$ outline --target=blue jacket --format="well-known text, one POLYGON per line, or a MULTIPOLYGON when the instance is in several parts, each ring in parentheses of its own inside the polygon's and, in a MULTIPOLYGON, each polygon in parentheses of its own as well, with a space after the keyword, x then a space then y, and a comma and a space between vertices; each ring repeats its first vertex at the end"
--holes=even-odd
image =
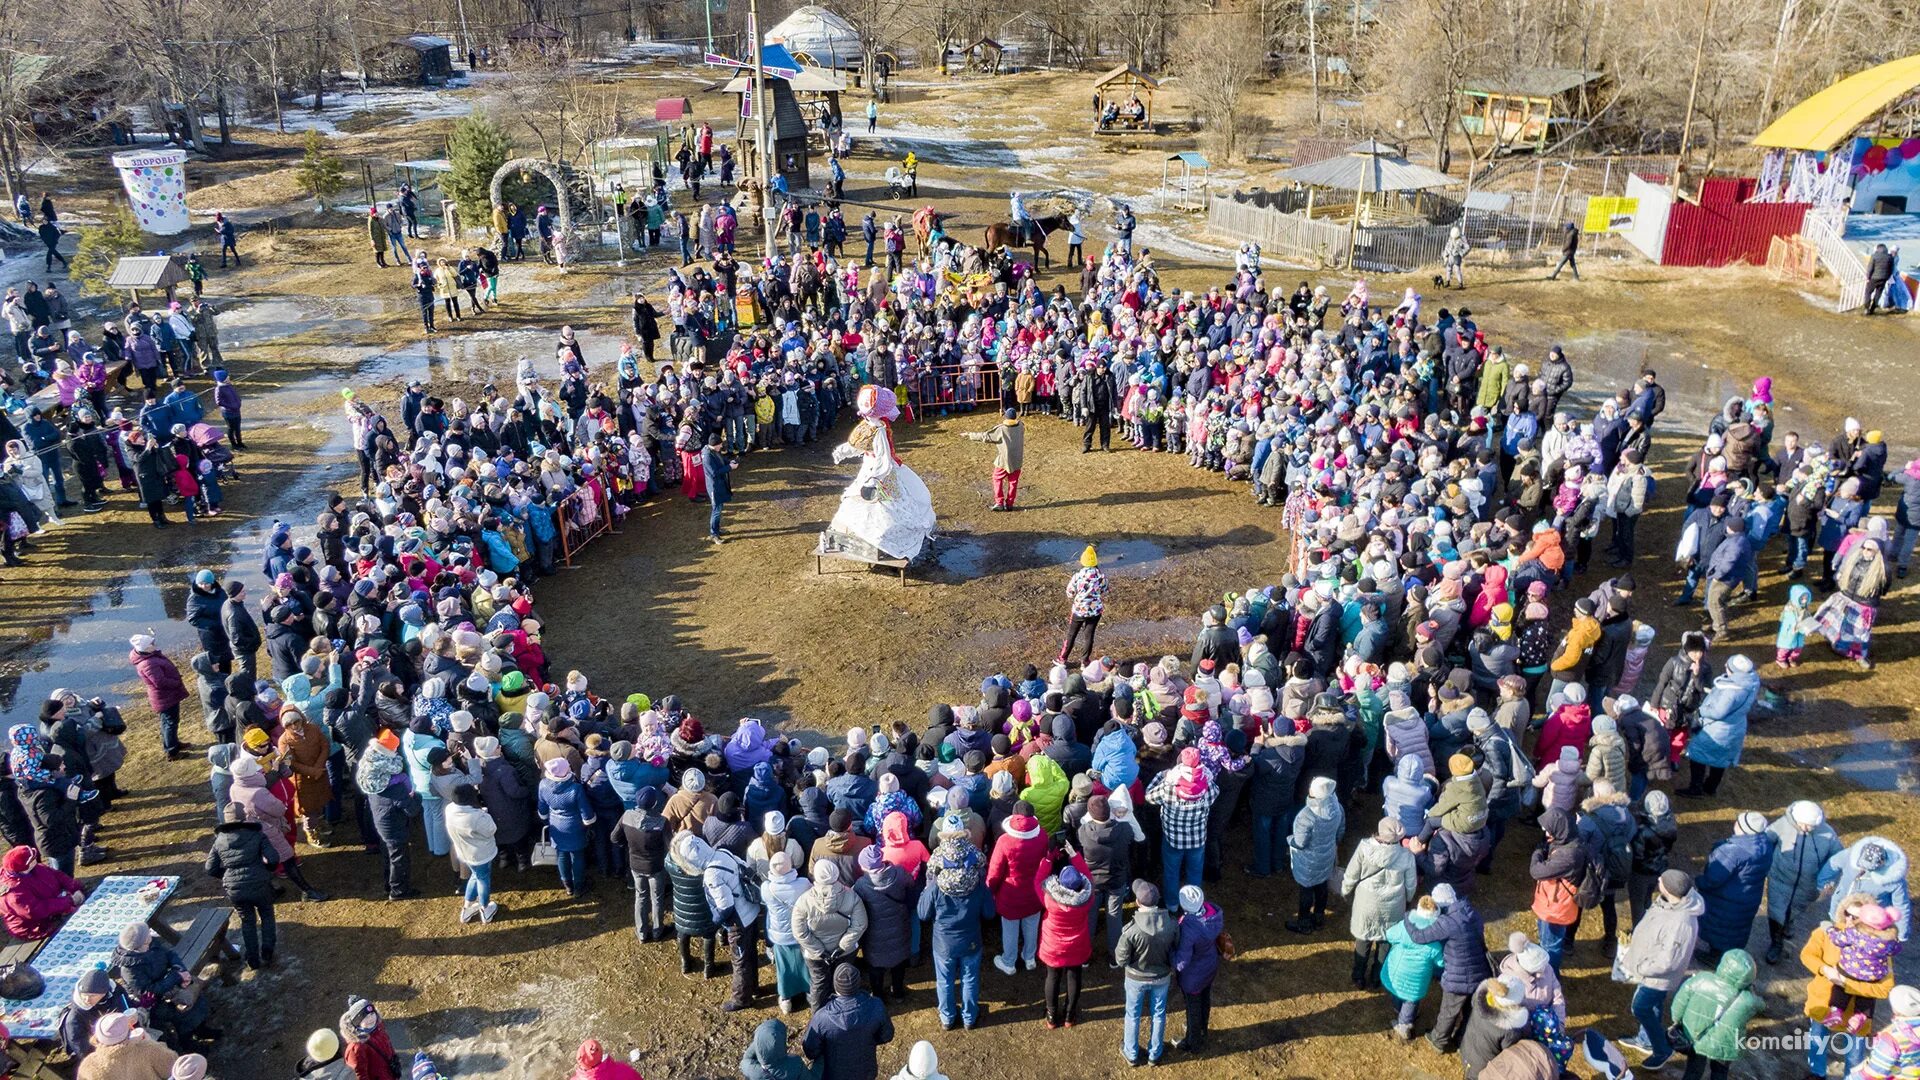
POLYGON ((801 1046, 807 1057, 824 1065, 820 1080, 878 1080, 877 1046, 893 1041, 894 1028, 883 1004, 863 989, 850 996, 836 995, 813 1012, 801 1046))
POLYGON ((1835 886, 1830 903, 1829 918, 1835 918, 1844 898, 1855 893, 1867 894, 1895 913, 1900 939, 1904 942, 1909 936, 1912 906, 1907 881, 1909 862, 1905 853, 1897 844, 1882 837, 1869 835, 1862 838, 1828 860, 1818 876, 1818 887, 1835 886), (1882 866, 1874 870, 1864 869, 1860 863, 1860 853, 1869 843, 1886 851, 1886 858, 1882 866))
POLYGON ((1125 728, 1117 728, 1098 738, 1093 751, 1091 768, 1097 774, 1103 786, 1110 790, 1129 785, 1138 777, 1140 771, 1131 737, 1125 728))
POLYGON ((936 884, 929 882, 923 892, 918 905, 918 917, 932 920, 932 946, 935 955, 947 959, 963 959, 978 954, 982 947, 981 922, 991 911, 990 894, 982 883, 963 896, 955 896, 941 890, 936 884))
POLYGON ((596 820, 591 800, 584 787, 576 779, 557 781, 543 777, 538 788, 538 814, 545 823, 558 850, 571 852, 585 850, 588 839, 587 827, 596 820))
POLYGON ((1729 668, 1713 683, 1698 712, 1699 728, 1688 742, 1685 754, 1690 760, 1709 767, 1729 768, 1739 763, 1747 733, 1749 712, 1758 696, 1760 685, 1759 677, 1748 663, 1744 671, 1734 671, 1730 661, 1729 668))
POLYGON ((620 799, 624 809, 634 809, 639 789, 649 785, 652 779, 650 763, 630 759, 611 759, 606 766, 607 780, 620 799))
POLYGON ((1771 833, 1763 831, 1757 834, 1731 837, 1716 844, 1708 855, 1703 873, 1696 880, 1696 886, 1706 902, 1706 910, 1699 923, 1699 935, 1702 942, 1717 952, 1745 946, 1763 896, 1777 842, 1771 833))
POLYGON ((1472 993, 1484 979, 1491 977, 1492 971, 1487 959, 1483 919, 1468 900, 1458 899, 1442 911, 1432 924, 1425 927, 1407 924, 1407 937, 1414 944, 1443 942, 1443 967, 1441 979, 1443 990, 1455 993, 1472 993))
POLYGON ((1380 974, 1382 985, 1397 1001, 1420 1001, 1428 991, 1434 974, 1441 968, 1444 946, 1440 941, 1417 943, 1409 936, 1410 929, 1420 929, 1431 925, 1435 918, 1414 910, 1404 920, 1389 927, 1386 938, 1390 948, 1380 974))

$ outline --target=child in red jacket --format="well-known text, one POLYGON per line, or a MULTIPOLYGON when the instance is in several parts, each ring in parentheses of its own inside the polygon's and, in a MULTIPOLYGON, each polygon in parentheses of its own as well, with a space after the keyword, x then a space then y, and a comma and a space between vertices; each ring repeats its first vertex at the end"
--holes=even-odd
POLYGON ((36 849, 26 844, 11 848, 0 861, 0 920, 16 939, 37 940, 51 937, 65 917, 77 909, 86 896, 76 879, 42 862, 36 849))

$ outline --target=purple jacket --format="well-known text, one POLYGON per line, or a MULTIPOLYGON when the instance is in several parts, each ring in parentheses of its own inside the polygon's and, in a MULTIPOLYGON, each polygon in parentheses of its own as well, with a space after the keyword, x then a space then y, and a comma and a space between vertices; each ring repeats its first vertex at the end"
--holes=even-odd
POLYGON ((1182 993, 1190 996, 1205 991, 1215 979, 1219 964, 1218 939, 1223 930, 1223 916, 1219 908, 1210 901, 1205 903, 1201 915, 1184 914, 1179 918, 1177 943, 1172 956, 1172 962, 1182 993))

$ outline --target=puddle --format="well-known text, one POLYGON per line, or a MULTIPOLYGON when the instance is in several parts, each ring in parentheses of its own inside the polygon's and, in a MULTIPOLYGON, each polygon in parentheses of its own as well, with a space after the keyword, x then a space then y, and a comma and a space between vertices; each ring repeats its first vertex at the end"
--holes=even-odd
POLYGON ((935 563, 943 570, 959 578, 966 579, 978 578, 984 574, 987 563, 988 552, 984 544, 974 540, 962 540, 941 545, 935 556, 935 563))
POLYGON ((323 331, 333 338, 348 338, 371 330, 373 317, 384 313, 390 306, 378 300, 348 298, 308 299, 285 298, 253 301, 222 311, 219 316, 219 334, 223 349, 242 348, 323 331))
POLYGON ((1849 730, 1849 742, 1839 747, 1794 748, 1786 755, 1800 765, 1824 769, 1836 776, 1869 790, 1906 795, 1920 793, 1920 741, 1883 738, 1869 729, 1857 726, 1849 730))
MULTIPOLYGON (((477 383, 493 381, 501 392, 511 395, 519 356, 530 356, 544 379, 556 383, 560 375, 554 352, 559 339, 559 324, 551 328, 485 332, 454 337, 436 337, 371 357, 360 370, 360 378, 377 380, 415 377, 477 383)), ((594 331, 582 331, 577 334, 590 370, 609 372, 617 362, 625 337, 594 331)))
MULTIPOLYGON (((1151 565, 1167 558, 1167 551, 1161 546, 1146 540, 1123 539, 1103 542, 1097 545, 1101 569, 1110 575, 1131 575, 1151 572, 1157 568, 1151 565)), ((1083 541, 1067 539, 1041 540, 1033 545, 1033 553, 1050 564, 1077 564, 1086 545, 1083 541)))
MULTIPOLYGON (((1653 368, 1667 393, 1668 409, 1661 419, 1660 429, 1672 429, 1676 420, 1702 428, 1731 397, 1748 398, 1752 386, 1720 370, 1702 365, 1700 357, 1677 339, 1636 329, 1584 334, 1564 340, 1563 346, 1575 370, 1575 389, 1571 396, 1587 408, 1596 408, 1603 397, 1636 382, 1642 369, 1653 368)), ((1780 424, 1782 409, 1776 407, 1776 426, 1780 424)))

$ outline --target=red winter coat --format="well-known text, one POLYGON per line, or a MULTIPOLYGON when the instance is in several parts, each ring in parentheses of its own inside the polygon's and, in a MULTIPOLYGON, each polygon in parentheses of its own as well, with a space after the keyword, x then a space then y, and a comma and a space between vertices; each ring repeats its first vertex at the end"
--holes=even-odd
POLYGON ((142 653, 130 650, 129 659, 146 688, 151 707, 158 713, 175 707, 188 699, 189 693, 176 666, 161 652, 142 653))
POLYGON ((1537 767, 1545 769, 1557 761, 1563 746, 1573 746, 1584 760, 1586 749, 1592 730, 1591 708, 1585 703, 1574 704, 1562 704, 1544 723, 1536 741, 1535 756, 1537 767))
POLYGON ((1039 870, 1039 879, 1036 889, 1044 910, 1038 938, 1038 958, 1050 968, 1078 967, 1091 960, 1093 945, 1089 911, 1092 895, 1088 865, 1082 855, 1075 853, 1071 861, 1086 882, 1078 893, 1065 889, 1051 874, 1051 866, 1044 860, 1039 870))
POLYGON ((997 912, 1004 919, 1021 919, 1040 913, 1042 908, 1037 891, 1041 865, 1047 855, 1048 841, 1036 818, 1026 815, 1013 815, 1006 820, 1003 835, 996 841, 989 863, 986 884, 993 894, 997 912))
POLYGON ((0 897, 0 920, 13 937, 23 940, 39 940, 52 936, 61 920, 78 907, 69 894, 80 887, 75 879, 46 864, 37 864, 24 874, 0 869, 0 887, 6 891, 0 897))

